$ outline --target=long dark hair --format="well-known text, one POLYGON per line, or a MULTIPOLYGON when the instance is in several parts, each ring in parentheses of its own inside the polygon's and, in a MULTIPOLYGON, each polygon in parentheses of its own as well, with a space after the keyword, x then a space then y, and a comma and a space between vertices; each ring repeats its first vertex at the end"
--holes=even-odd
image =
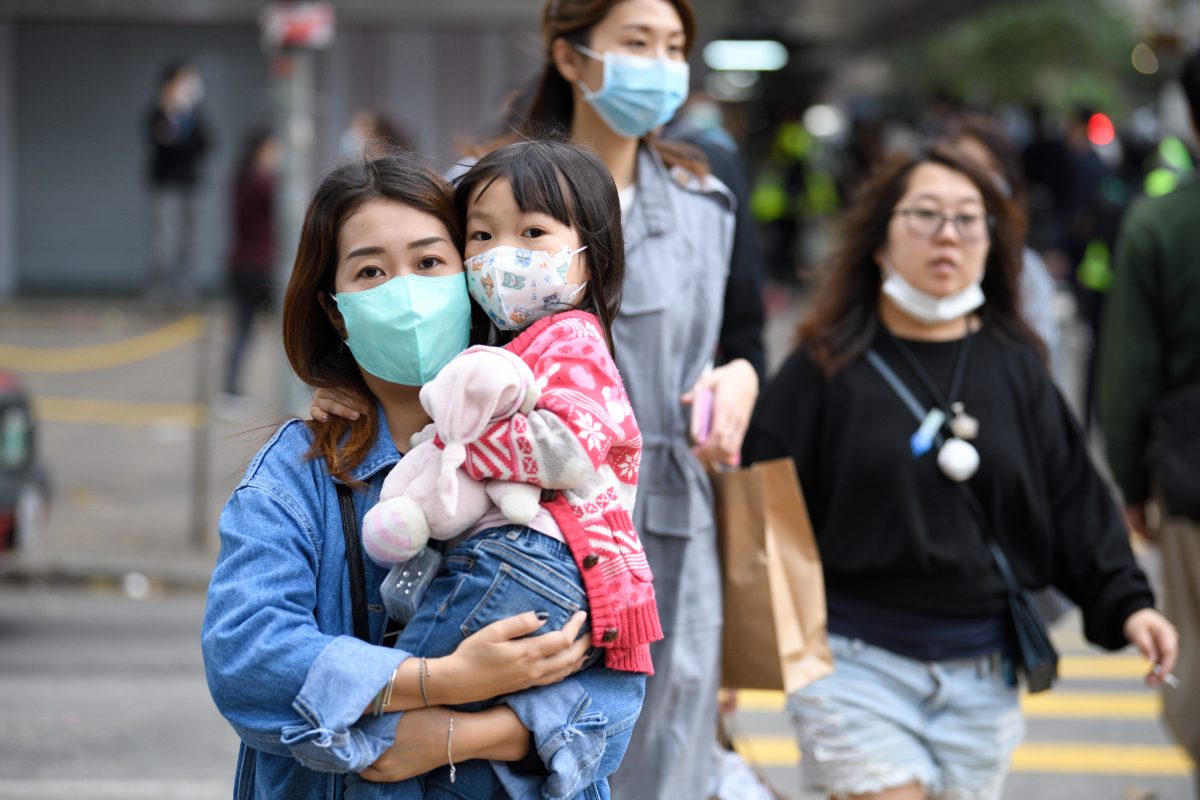
MULTIPOLYGON (((331 322, 323 298, 334 293, 339 233, 347 219, 369 200, 391 200, 433 215, 444 224, 460 254, 464 241, 450 190, 443 179, 411 153, 400 151, 374 159, 359 159, 339 164, 324 176, 310 199, 302 227, 297 254, 283 302, 282 325, 286 355, 297 376, 309 386, 334 389, 349 389, 367 399, 372 396, 351 353, 343 345, 340 335, 331 322)), ((333 475, 349 482, 348 474, 367 455, 379 430, 373 403, 355 422, 330 415, 328 421, 308 421, 315 438, 310 455, 323 457, 333 475)))
POLYGON ((800 327, 798 336, 815 361, 831 375, 862 354, 869 346, 879 327, 878 302, 883 278, 874 254, 885 244, 894 207, 906 191, 913 171, 923 164, 938 164, 966 176, 982 194, 986 211, 993 221, 982 289, 986 299, 979 313, 984 322, 1027 342, 1044 358, 1044 346, 1019 312, 1019 277, 1022 263, 1021 210, 1001 194, 992 178, 978 165, 947 145, 937 144, 893 159, 861 185, 840 223, 839 242, 814 301, 812 312, 800 327))
POLYGON ((576 307, 595 314, 602 326, 610 351, 614 348, 610 329, 619 309, 625 270, 624 246, 618 195, 611 174, 600 159, 586 150, 563 141, 542 139, 515 142, 485 155, 455 182, 454 201, 460 227, 464 225, 470 202, 489 188, 499 177, 508 180, 520 211, 543 213, 578 232, 590 273, 584 298, 576 307))
MULTIPOLYGON (((543 68, 531 92, 521 92, 515 99, 520 104, 529 96, 527 107, 511 109, 510 120, 514 130, 479 146, 473 154, 477 156, 520 139, 544 137, 569 133, 574 104, 571 86, 559 72, 553 60, 552 49, 555 41, 561 38, 573 45, 590 46, 592 29, 604 20, 613 8, 625 0, 547 0, 543 6, 541 23, 544 52, 543 68)), ((663 140, 649 134, 642 139, 655 148, 668 166, 681 166, 701 178, 708 173, 707 160, 700 150, 684 143, 663 140)), ((685 55, 689 53, 696 39, 695 15, 690 0, 664 0, 675 8, 683 25, 685 55)))

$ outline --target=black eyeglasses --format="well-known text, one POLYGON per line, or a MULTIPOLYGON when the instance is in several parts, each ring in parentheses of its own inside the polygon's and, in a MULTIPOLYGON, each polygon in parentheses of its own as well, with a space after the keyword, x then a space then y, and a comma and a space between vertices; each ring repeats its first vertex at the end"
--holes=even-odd
POLYGON ((993 221, 990 215, 969 213, 947 214, 927 208, 896 209, 893 213, 904 217, 908 232, 916 236, 929 239, 936 237, 947 222, 951 222, 962 242, 973 243, 986 239, 989 235, 993 221))

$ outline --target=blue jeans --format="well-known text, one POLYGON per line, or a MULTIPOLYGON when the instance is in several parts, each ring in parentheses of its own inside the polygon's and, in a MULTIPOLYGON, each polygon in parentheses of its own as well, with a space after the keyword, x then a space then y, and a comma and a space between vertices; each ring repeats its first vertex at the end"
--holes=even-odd
MULTIPOLYGON (((616 671, 597 663, 556 684, 534 688, 492 700, 457 707, 465 711, 478 710, 501 702, 508 705, 531 733, 545 773, 518 772, 505 762, 468 761, 457 765, 456 781, 451 785, 447 766, 414 780, 376 785, 351 774, 347 779, 347 800, 392 800, 414 798, 528 798, 609 800, 607 777, 620 765, 642 706, 645 688, 644 674, 616 671)), ((525 527, 511 526, 484 530, 447 553, 438 577, 431 583, 418 611, 400 635, 396 647, 428 658, 450 654, 464 638, 497 620, 528 611, 545 611, 550 617, 540 631, 559 630, 575 612, 587 609, 587 600, 576 565, 566 544, 525 527)), ((367 726, 372 730, 395 729, 400 713, 384 715, 389 724, 367 726)))
POLYGON ((801 775, 806 788, 835 796, 875 793, 917 781, 930 799, 998 800, 1012 753, 1025 732, 1015 688, 1008 685, 1000 655, 924 663, 857 640, 830 633, 829 642, 835 658, 835 672, 791 694, 788 704, 802 750, 801 775))

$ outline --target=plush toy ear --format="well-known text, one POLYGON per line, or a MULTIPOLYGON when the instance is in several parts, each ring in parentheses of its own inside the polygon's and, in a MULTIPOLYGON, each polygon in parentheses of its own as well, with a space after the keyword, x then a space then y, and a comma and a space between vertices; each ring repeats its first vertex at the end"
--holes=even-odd
POLYGON ((531 370, 518 356, 496 348, 479 347, 466 351, 447 364, 434 380, 422 387, 419 400, 434 422, 440 437, 448 444, 454 442, 468 443, 478 439, 493 420, 507 417, 523 406, 530 385, 535 382, 531 370))
POLYGON ((463 444, 457 442, 446 445, 442 453, 442 461, 437 486, 438 494, 444 510, 447 516, 453 516, 457 513, 458 503, 458 469, 465 462, 466 452, 463 444))

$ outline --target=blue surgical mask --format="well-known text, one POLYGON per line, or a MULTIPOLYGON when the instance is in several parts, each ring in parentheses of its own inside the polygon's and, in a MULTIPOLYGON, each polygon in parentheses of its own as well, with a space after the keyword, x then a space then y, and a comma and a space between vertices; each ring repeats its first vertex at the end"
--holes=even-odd
POLYGON ((586 56, 603 62, 603 81, 599 90, 591 92, 582 82, 578 83, 584 98, 614 132, 626 137, 639 138, 671 119, 688 95, 689 81, 689 68, 686 62, 662 58, 649 58, 614 52, 598 53, 582 45, 576 45, 577 49, 586 56))
POLYGON ((393 278, 380 285, 364 291, 339 293, 333 296, 346 326, 346 343, 358 364, 370 374, 389 382, 411 386, 422 386, 436 376, 440 369, 468 346, 471 321, 470 302, 465 275, 459 273, 445 276, 410 275, 393 278))

